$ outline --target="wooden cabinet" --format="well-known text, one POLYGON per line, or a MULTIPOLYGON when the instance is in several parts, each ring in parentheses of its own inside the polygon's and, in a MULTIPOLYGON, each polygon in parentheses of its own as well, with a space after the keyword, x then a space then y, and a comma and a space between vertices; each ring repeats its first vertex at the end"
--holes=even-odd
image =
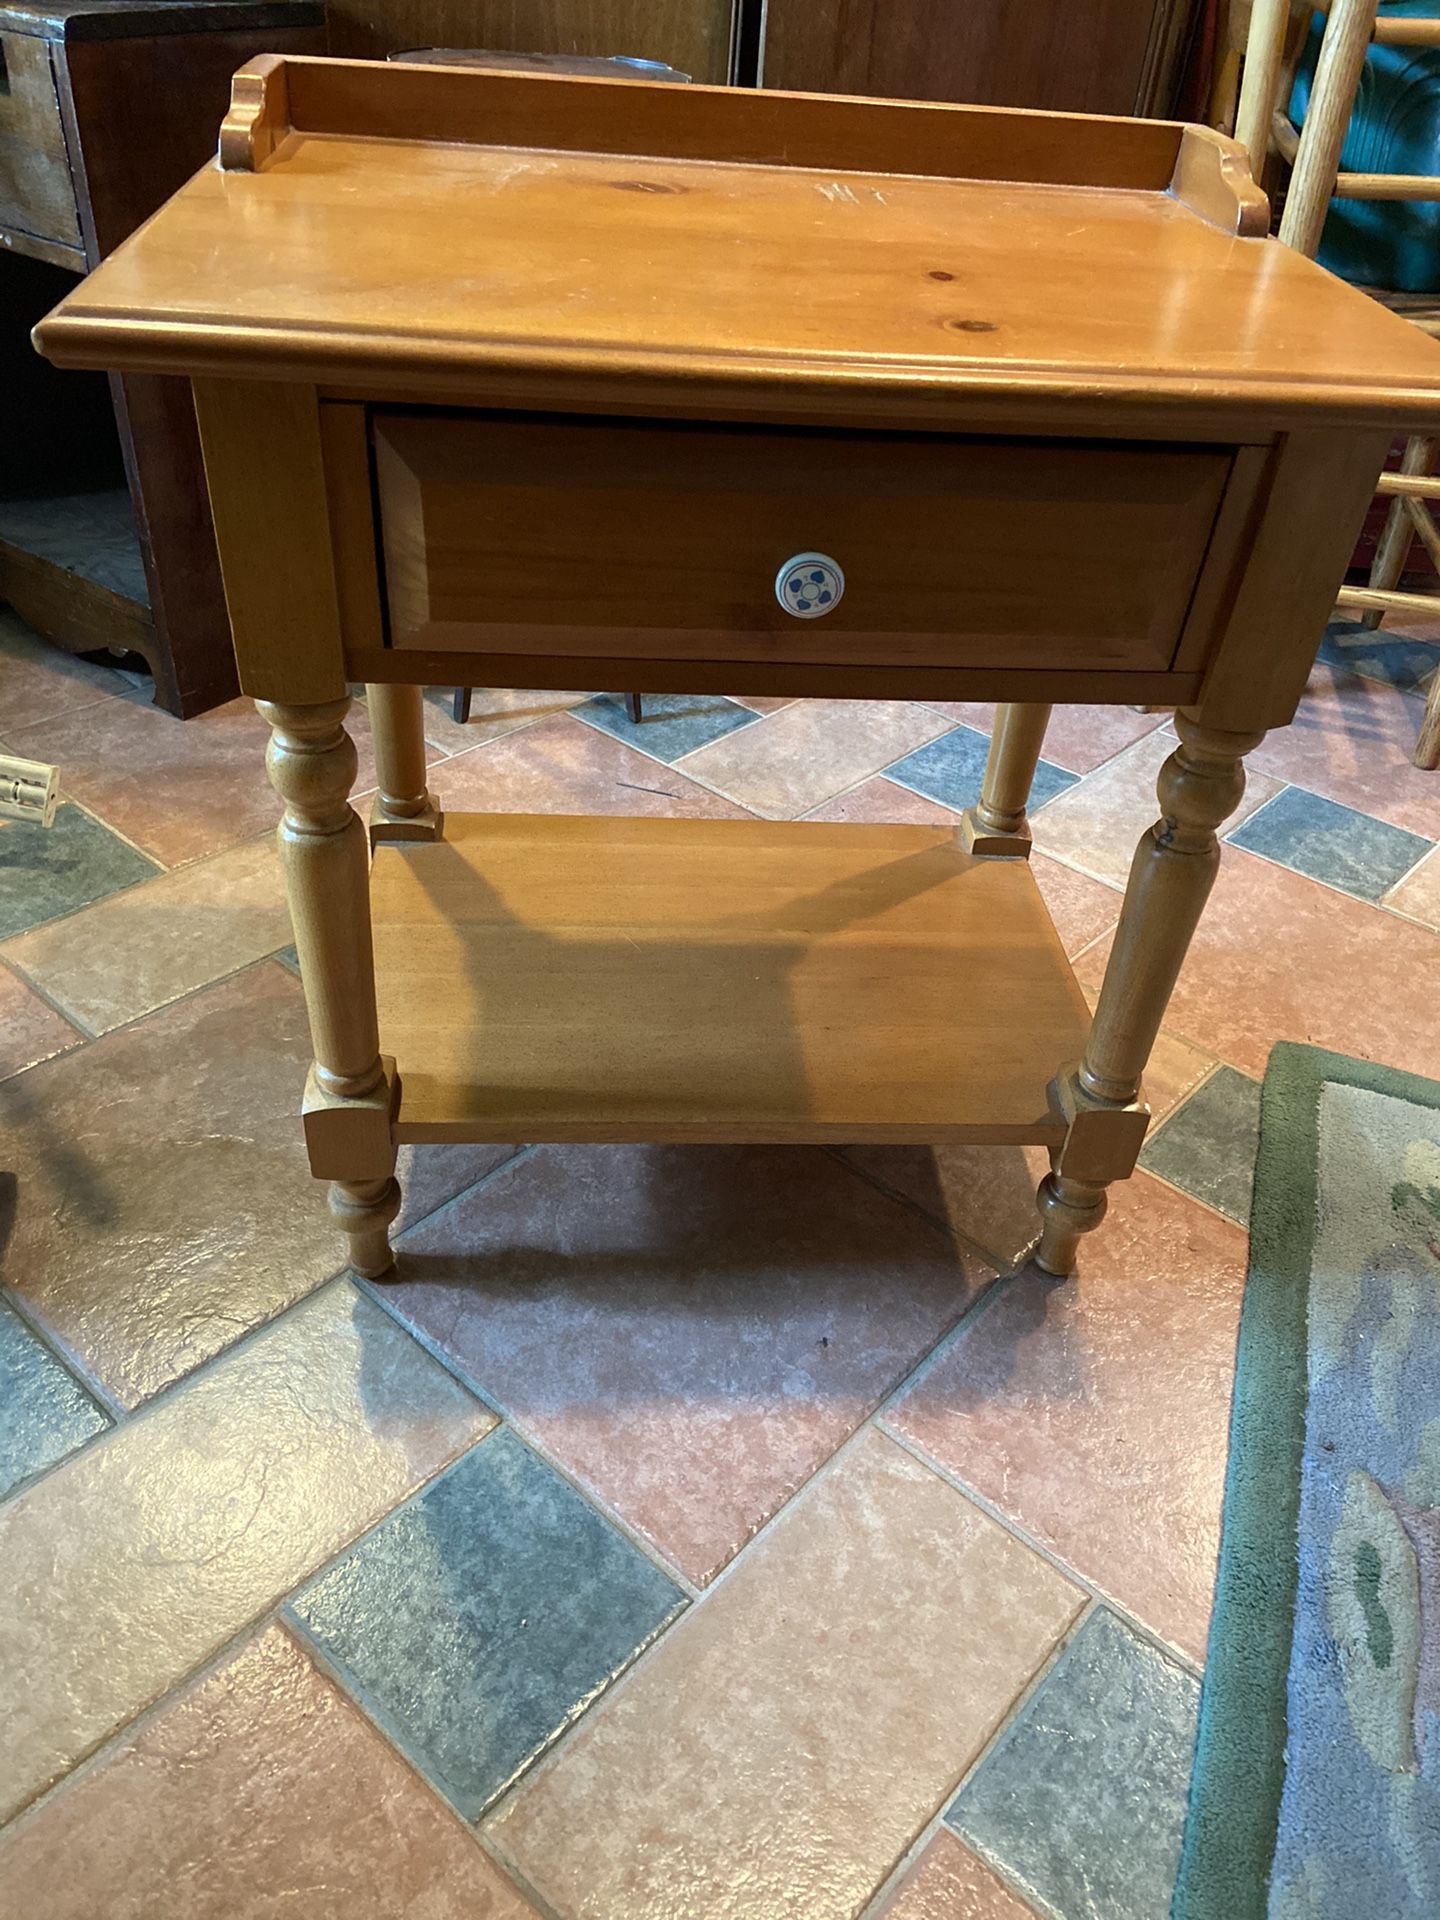
POLYGON ((800 0, 767 0, 762 31, 762 79, 770 87, 1117 114, 1167 112, 1195 5, 1192 0, 987 0, 800 0))
POLYGON ((199 712, 234 695, 234 663, 189 391, 184 382, 137 373, 111 380, 53 373, 32 352, 28 330, 80 275, 97 264, 212 154, 233 71, 259 50, 322 51, 323 11, 306 0, 29 0, 0 6, 0 384, 0 596, 48 638, 69 649, 139 651, 153 668, 157 702, 180 715, 199 712))
POLYGON ((639 57, 667 64, 699 81, 723 84, 730 76, 733 0, 333 0, 327 11, 331 49, 336 55, 376 58, 411 48, 467 48, 536 53, 639 57))

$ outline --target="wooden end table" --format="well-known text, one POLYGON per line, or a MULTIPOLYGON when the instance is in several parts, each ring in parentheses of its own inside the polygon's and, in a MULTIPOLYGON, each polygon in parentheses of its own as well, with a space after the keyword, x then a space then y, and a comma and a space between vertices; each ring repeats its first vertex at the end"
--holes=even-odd
POLYGON ((303 1106, 310 1156, 362 1275, 389 1272, 397 1145, 407 1141, 997 1142, 1047 1146, 1039 1262, 1063 1275, 1143 1142, 1142 1072, 1219 861, 1216 831, 1242 796, 1242 754, 1292 717, 1392 431, 1440 424, 1440 346, 1266 236, 1267 208, 1231 142, 1171 124, 276 56, 240 72, 218 156, 38 328, 40 348, 58 364, 189 375, 194 386, 242 682, 273 726, 270 766, 316 1056, 303 1106), (443 814, 426 786, 420 686, 461 683, 1002 701, 981 799, 960 828, 443 814), (1141 839, 1093 1021, 1029 872, 1026 800, 1052 702, 1173 703, 1180 741, 1159 776, 1160 820, 1141 839), (368 683, 381 786, 367 833, 348 802, 357 760, 344 726, 351 681, 368 683))

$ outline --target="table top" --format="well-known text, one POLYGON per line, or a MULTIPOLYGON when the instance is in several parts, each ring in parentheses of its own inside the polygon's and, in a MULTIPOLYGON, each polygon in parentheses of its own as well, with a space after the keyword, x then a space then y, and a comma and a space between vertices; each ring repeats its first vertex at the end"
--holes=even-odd
POLYGON ((801 393, 820 415, 870 416, 904 396, 950 407, 998 402, 1053 420, 1089 404, 1235 413, 1261 430, 1292 423, 1425 425, 1440 422, 1440 344, 1265 234, 1266 208, 1234 145, 1208 130, 1163 123, 562 77, 265 56, 240 74, 219 155, 40 325, 36 342, 58 364, 316 381, 353 390, 566 404, 590 390, 675 412, 707 400, 801 393))

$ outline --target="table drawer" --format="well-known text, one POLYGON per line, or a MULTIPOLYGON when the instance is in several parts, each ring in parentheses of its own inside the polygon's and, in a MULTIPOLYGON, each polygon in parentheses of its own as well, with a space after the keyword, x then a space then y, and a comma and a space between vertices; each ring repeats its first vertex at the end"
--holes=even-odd
POLYGON ((66 145, 52 71, 49 42, 36 36, 0 32, 0 226, 77 247, 81 237, 66 145))
POLYGON ((1005 666, 1164 671, 1172 664, 1233 457, 1227 449, 768 429, 677 423, 379 412, 372 422, 390 645, 402 649, 864 665, 1005 666))

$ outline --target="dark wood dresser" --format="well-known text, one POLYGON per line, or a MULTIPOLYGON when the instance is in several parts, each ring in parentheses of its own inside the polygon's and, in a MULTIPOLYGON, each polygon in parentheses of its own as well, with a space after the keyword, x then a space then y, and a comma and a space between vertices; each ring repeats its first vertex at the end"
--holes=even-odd
POLYGON ((191 402, 186 382, 161 378, 58 373, 33 354, 30 326, 210 158, 234 70, 259 51, 323 52, 323 7, 299 0, 57 0, 57 4, 0 4, 0 267, 0 596, 44 636, 73 651, 113 648, 141 653, 153 667, 157 702, 180 716, 196 713, 234 696, 235 671, 191 402))

